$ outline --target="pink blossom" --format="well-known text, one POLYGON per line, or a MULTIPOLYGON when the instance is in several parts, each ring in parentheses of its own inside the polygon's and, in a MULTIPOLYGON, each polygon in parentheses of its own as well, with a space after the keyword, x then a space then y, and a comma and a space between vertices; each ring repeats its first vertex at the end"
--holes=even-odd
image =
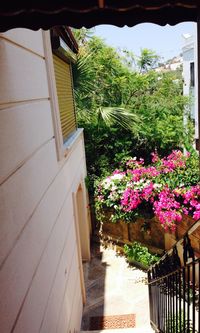
POLYGON ((157 155, 157 151, 153 152, 151 154, 152 159, 152 163, 154 163, 158 162, 159 158, 158 153, 157 155))
POLYGON ((161 168, 164 173, 168 173, 173 171, 177 168, 185 168, 186 166, 186 159, 190 156, 184 156, 182 152, 179 150, 173 150, 171 154, 166 157, 164 157, 161 161, 161 168))
POLYGON ((176 222, 180 222, 182 220, 182 216, 180 210, 181 206, 179 202, 177 201, 176 200, 175 194, 167 187, 165 187, 159 194, 158 196, 158 200, 154 201, 153 206, 153 207, 155 214, 165 229, 170 227, 174 225, 176 222))
POLYGON ((100 200, 100 202, 104 201, 104 196, 102 195, 98 195, 97 198, 99 202, 100 200))
POLYGON ((144 159, 140 158, 139 162, 136 157, 132 159, 130 159, 130 160, 126 162, 126 166, 133 169, 137 167, 142 166, 144 163, 144 159))
POLYGON ((118 174, 123 176, 127 173, 121 171, 117 169, 111 174, 114 175, 118 174))
POLYGON ((119 207, 124 212, 137 212, 137 209, 141 208, 140 204, 147 201, 151 206, 156 216, 165 230, 175 230, 177 224, 181 222, 183 214, 190 215, 196 220, 200 219, 200 185, 190 186, 191 187, 182 186, 171 190, 168 186, 164 186, 162 181, 159 184, 159 180, 163 178, 162 174, 173 172, 177 169, 182 169, 186 168, 186 162, 190 155, 190 153, 183 154, 180 150, 174 150, 169 156, 159 159, 157 152, 151 153, 153 163, 160 162, 153 166, 144 166, 144 160, 142 159, 137 160, 136 158, 131 159, 126 163, 127 169, 123 172, 117 169, 108 177, 103 180, 97 187, 97 195, 96 199, 103 205, 107 202, 113 206, 113 203, 119 207))
POLYGON ((142 199, 145 199, 147 201, 150 199, 153 194, 153 192, 154 186, 152 182, 146 186, 142 191, 141 195, 142 199))
POLYGON ((196 220, 200 219, 200 209, 199 211, 195 211, 193 215, 193 218, 196 220))
POLYGON ((123 206, 123 210, 128 212, 129 211, 136 209, 141 202, 141 200, 138 191, 133 189, 127 188, 124 192, 122 196, 121 203, 122 208, 123 206))
POLYGON ((185 153, 186 158, 189 158, 191 154, 190 152, 186 152, 186 155, 185 153))

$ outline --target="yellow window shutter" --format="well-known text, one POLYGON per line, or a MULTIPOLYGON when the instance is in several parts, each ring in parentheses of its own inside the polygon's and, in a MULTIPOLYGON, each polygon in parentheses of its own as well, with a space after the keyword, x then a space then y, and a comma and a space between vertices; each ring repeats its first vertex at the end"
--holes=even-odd
POLYGON ((58 99, 59 108, 61 124, 63 138, 63 142, 65 142, 69 135, 76 130, 76 121, 73 91, 71 72, 71 68, 70 65, 54 54, 53 57, 55 76, 56 84, 58 99))

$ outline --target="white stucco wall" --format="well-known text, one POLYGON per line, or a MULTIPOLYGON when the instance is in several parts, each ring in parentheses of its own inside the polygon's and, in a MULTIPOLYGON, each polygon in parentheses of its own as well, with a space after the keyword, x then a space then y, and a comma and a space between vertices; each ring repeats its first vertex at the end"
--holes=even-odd
POLYGON ((85 239, 88 247, 89 237, 86 206, 84 206, 84 216, 81 221, 77 221, 75 210, 74 194, 82 183, 84 200, 87 200, 84 185, 84 179, 86 172, 83 133, 79 132, 65 157, 58 162, 57 156, 54 129, 52 117, 51 100, 48 85, 48 81, 42 31, 33 32, 25 29, 16 29, 0 35, 0 168, 0 332, 5 333, 54 333, 79 332, 82 313, 83 300, 81 283, 82 277, 80 270, 80 255, 77 239, 77 223, 85 223, 85 239))
POLYGON ((198 78, 197 57, 197 41, 196 34, 195 36, 185 37, 184 40, 184 45, 182 49, 183 57, 183 74, 184 84, 183 91, 184 95, 188 96, 190 95, 192 100, 191 107, 191 116, 195 123, 195 136, 196 140, 199 136, 198 131, 198 78), (195 83, 194 88, 190 86, 190 62, 194 62, 195 79, 195 83))

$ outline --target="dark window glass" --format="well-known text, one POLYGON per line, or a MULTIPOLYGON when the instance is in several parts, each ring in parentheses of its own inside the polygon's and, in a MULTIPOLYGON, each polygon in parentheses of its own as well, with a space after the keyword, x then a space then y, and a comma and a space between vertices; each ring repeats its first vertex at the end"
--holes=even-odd
POLYGON ((193 87, 194 87, 195 83, 194 67, 194 62, 191 62, 190 65, 190 86, 193 87))

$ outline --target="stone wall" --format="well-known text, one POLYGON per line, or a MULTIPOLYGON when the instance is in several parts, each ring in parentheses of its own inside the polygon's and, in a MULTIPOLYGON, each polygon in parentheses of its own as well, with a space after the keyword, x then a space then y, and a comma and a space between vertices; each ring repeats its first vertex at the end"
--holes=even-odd
MULTIPOLYGON (((181 222, 177 227, 176 231, 173 233, 166 233, 165 236, 165 249, 168 250, 179 240, 184 236, 187 231, 194 223, 195 222, 193 218, 189 216, 184 215, 182 220, 181 222)), ((191 244, 195 251, 195 253, 200 255, 200 228, 197 228, 190 236, 191 244)))
POLYGON ((129 244, 135 241, 139 242, 149 247, 152 252, 162 252, 165 248, 165 244, 164 231, 160 224, 156 219, 152 219, 147 221, 143 218, 139 218, 134 222, 130 223, 126 223, 122 221, 116 223, 108 222, 104 222, 102 225, 102 237, 112 239, 110 240, 116 241, 120 243, 125 243, 129 244), (145 222, 149 222, 148 223, 150 227, 147 231, 143 231, 143 226, 145 222))
MULTIPOLYGON (((143 219, 145 218, 137 218, 136 222, 126 223, 122 221, 115 223, 110 222, 106 221, 107 222, 102 223, 101 232, 102 238, 117 242, 121 244, 129 244, 135 241, 139 242, 147 246, 152 252, 161 253, 165 250, 171 249, 176 242, 183 237, 183 236, 192 225, 195 221, 190 217, 184 215, 181 223, 177 227, 176 232, 165 232, 160 223, 155 218, 148 220, 143 219), (150 227, 148 231, 143 231, 143 227, 144 223, 148 223, 149 227, 150 227)), ((192 245, 195 250, 195 252, 200 254, 200 228, 198 228, 190 237, 192 245)), ((108 218, 109 220, 109 213, 108 218)))

